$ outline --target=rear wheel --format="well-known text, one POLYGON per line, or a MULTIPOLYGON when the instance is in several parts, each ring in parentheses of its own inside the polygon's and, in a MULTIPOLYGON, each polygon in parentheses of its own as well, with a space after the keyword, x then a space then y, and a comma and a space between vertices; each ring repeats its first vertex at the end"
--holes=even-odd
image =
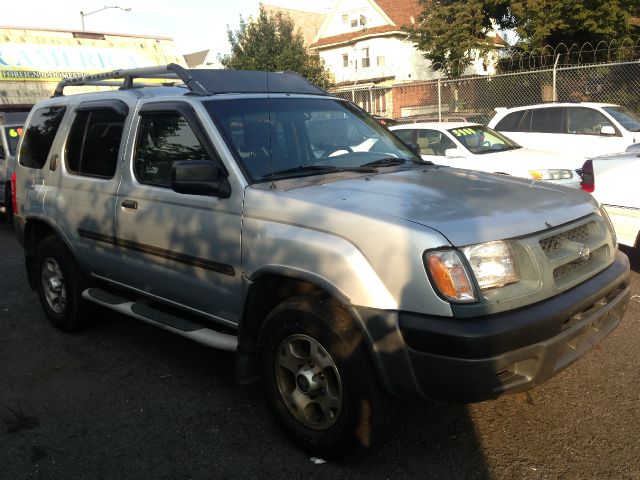
POLYGON ((358 447, 370 447, 375 443, 382 397, 362 341, 362 335, 347 312, 329 298, 318 295, 303 295, 283 302, 270 313, 260 333, 258 355, 264 387, 271 407, 278 421, 290 438, 301 447, 313 454, 330 458, 341 456, 358 447))
POLYGON ((81 298, 82 291, 88 286, 88 281, 71 253, 59 237, 48 237, 39 244, 37 254, 37 289, 40 301, 45 312, 50 321, 59 329, 66 332, 73 332, 79 330, 86 322, 90 313, 90 305, 81 298))

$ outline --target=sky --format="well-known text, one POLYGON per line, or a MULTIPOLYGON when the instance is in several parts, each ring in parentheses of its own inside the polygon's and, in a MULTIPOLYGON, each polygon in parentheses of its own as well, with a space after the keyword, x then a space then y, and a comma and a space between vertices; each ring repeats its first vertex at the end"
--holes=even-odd
MULTIPOLYGON (((47 0, 24 0, 17 2, 11 2, 11 8, 4 8, 0 14, 0 26, 44 27, 71 30, 81 30, 81 11, 86 14, 107 6, 116 6, 132 9, 128 12, 115 8, 110 8, 84 17, 85 29, 89 31, 136 34, 155 36, 170 37, 174 39, 179 54, 191 53, 209 49, 216 53, 229 53, 230 48, 227 38, 227 24, 233 30, 238 29, 240 17, 246 18, 258 12, 258 0, 110 0, 106 1, 86 0, 66 0, 62 2, 47 0)), ((263 0, 262 3, 298 9, 328 12, 333 0, 263 0)))

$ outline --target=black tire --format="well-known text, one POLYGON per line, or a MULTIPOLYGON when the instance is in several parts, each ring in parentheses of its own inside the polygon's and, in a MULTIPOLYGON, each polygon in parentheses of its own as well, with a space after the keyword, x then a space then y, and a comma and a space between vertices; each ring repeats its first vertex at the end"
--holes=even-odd
POLYGON ((13 227, 13 205, 11 193, 11 184, 9 183, 5 185, 4 205, 5 207, 5 219, 7 223, 10 227, 13 227))
POLYGON ((289 437, 299 446, 311 454, 326 458, 338 458, 358 448, 369 448, 376 444, 382 423, 378 417, 382 410, 383 394, 379 388, 360 332, 347 312, 331 299, 321 295, 302 295, 286 301, 275 308, 266 319, 259 336, 258 353, 261 376, 268 401, 279 423, 289 437), (316 349, 316 358, 323 350, 330 358, 321 355, 325 369, 310 362, 315 359, 312 349, 316 349), (300 397, 310 401, 304 410, 294 407, 300 397), (296 373, 280 363, 291 365, 290 359, 295 363, 292 367, 296 373))
POLYGON ((86 323, 91 313, 91 305, 81 298, 82 291, 88 287, 88 282, 86 276, 79 267, 72 254, 59 237, 52 236, 41 241, 37 248, 36 277, 37 291, 40 301, 45 313, 53 325, 60 330, 71 333, 80 330, 86 323))

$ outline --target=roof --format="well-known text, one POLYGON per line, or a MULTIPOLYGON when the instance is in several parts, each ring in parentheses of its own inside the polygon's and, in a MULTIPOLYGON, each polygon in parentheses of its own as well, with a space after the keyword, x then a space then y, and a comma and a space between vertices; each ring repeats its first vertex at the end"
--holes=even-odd
POLYGON ((549 102, 536 104, 526 105, 515 107, 498 107, 494 110, 498 113, 517 111, 525 109, 537 108, 556 107, 576 106, 597 107, 607 107, 620 106, 612 103, 590 102, 569 101, 567 102, 549 102))
POLYGON ((320 29, 326 17, 326 13, 322 13, 302 10, 292 9, 261 3, 261 5, 269 16, 280 13, 291 18, 295 27, 301 31, 306 45, 310 45, 320 29))
POLYGON ((296 73, 292 72, 273 72, 212 69, 187 69, 175 63, 163 66, 133 69, 125 69, 71 78, 66 78, 60 81, 53 96, 64 96, 64 88, 71 86, 105 86, 118 87, 122 90, 136 88, 140 86, 149 86, 149 84, 139 83, 140 80, 164 80, 166 85, 184 84, 193 95, 212 95, 226 93, 283 93, 321 95, 327 95, 327 93, 296 73))
POLYGON ((422 10, 417 0, 368 0, 371 4, 375 5, 385 13, 393 23, 386 25, 347 32, 342 34, 320 38, 310 46, 316 48, 346 42, 362 37, 367 37, 392 33, 393 32, 403 32, 403 26, 407 26, 413 24, 422 10))
POLYGON ((421 122, 423 123, 400 124, 389 127, 390 130, 399 130, 422 129, 427 129, 446 130, 459 128, 472 127, 483 126, 479 124, 472 122, 421 122))

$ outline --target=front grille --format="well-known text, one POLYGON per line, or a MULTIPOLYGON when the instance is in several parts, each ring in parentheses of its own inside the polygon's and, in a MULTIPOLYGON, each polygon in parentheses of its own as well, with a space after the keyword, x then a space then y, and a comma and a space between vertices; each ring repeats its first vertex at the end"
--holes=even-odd
POLYGON ((576 260, 575 260, 565 264, 558 267, 553 270, 553 274, 554 280, 556 280, 561 277, 572 272, 581 267, 589 263, 589 260, 585 260, 581 258, 576 260))
POLYGON ((606 231, 602 222, 591 220, 579 225, 567 228, 563 231, 538 239, 538 242, 548 261, 548 266, 556 287, 563 289, 587 279, 607 264, 609 253, 609 248, 606 244, 606 231))
POLYGON ((596 223, 592 221, 562 233, 543 239, 539 241, 540 245, 547 256, 549 256, 561 250, 563 243, 570 242, 578 242, 582 243, 589 236, 590 230, 596 227, 596 223))

